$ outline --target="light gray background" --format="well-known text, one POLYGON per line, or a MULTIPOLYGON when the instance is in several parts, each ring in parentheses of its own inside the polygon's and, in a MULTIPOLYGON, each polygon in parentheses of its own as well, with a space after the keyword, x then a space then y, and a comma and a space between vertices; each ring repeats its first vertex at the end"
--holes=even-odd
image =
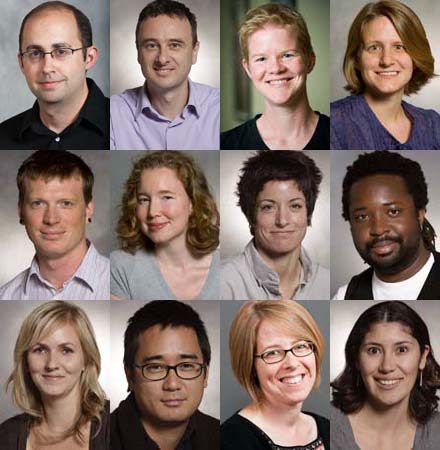
MULTIPOLYGON (((35 253, 34 247, 27 235, 24 226, 19 224, 19 219, 17 210, 18 198, 18 189, 16 183, 16 174, 22 162, 31 155, 33 151, 16 150, 12 151, 0 151, 0 180, 2 180, 2 187, 0 191, 0 200, 2 207, 2 211, 0 215, 0 234, 4 237, 0 241, 0 253, 2 257, 0 261, 0 286, 4 284, 29 266, 35 253)), ((87 224, 87 236, 94 244, 100 253, 108 256, 110 251, 110 236, 109 219, 110 197, 110 184, 108 172, 109 160, 109 151, 90 150, 88 151, 71 151, 79 156, 88 164, 95 176, 95 182, 93 191, 94 207, 94 213, 91 224, 87 224)))
MULTIPOLYGON (((110 152, 111 182, 111 228, 112 232, 111 247, 111 251, 120 248, 115 232, 116 225, 119 218, 123 189, 123 185, 128 177, 133 166, 132 162, 147 154, 149 151, 126 151, 122 152, 110 152)), ((211 152, 200 150, 183 151, 183 153, 191 156, 203 171, 210 187, 212 195, 216 201, 218 208, 219 202, 219 152, 211 152)))
MULTIPOLYGON (((345 301, 343 302, 331 302, 330 316, 331 320, 330 333, 330 352, 331 356, 330 371, 330 380, 333 380, 341 373, 345 366, 345 360, 344 351, 346 342, 350 332, 361 313, 378 302, 372 301, 345 301)), ((440 301, 411 301, 406 303, 421 316, 428 328, 431 342, 432 350, 436 359, 440 364, 440 330, 438 326, 440 318, 440 301)))
MULTIPOLYGON (((111 49, 111 82, 110 87, 111 95, 119 93, 127 89, 143 85, 145 80, 137 60, 137 54, 135 42, 135 33, 138 17, 142 9, 151 1, 139 0, 124 1, 118 0, 110 0, 110 15, 111 31, 110 35, 111 49)), ((197 21, 197 32, 200 45, 197 63, 193 65, 189 77, 194 81, 216 87, 220 87, 220 30, 219 23, 220 11, 219 0, 183 0, 182 2, 195 14, 197 21)))
MULTIPOLYGON (((0 122, 5 120, 32 107, 36 99, 29 89, 24 76, 21 72, 17 59, 18 47, 18 39, 21 22, 27 13, 32 9, 43 2, 42 0, 1 0, 0 5, 0 15, 2 22, 0 29, 0 79, 4 82, 0 83, 0 97, 2 106, 0 110, 0 122)), ((68 0, 66 1, 81 10, 90 20, 92 27, 94 44, 99 48, 99 58, 94 67, 88 72, 88 76, 94 80, 107 97, 109 93, 109 11, 108 0, 68 0)))
MULTIPOLYGON (((210 302, 204 301, 192 301, 187 303, 198 312, 206 328, 211 347, 211 360, 209 372, 208 385, 205 390, 202 402, 199 408, 202 412, 218 418, 220 418, 220 394, 219 390, 220 382, 220 356, 219 301, 214 301, 210 302)), ((123 366, 123 341, 128 319, 139 309, 145 304, 145 302, 135 301, 113 301, 111 304, 111 340, 112 362, 112 374, 108 393, 111 403, 111 410, 115 409, 123 399, 127 398, 127 383, 123 366)))
MULTIPOLYGON (((233 374, 230 363, 229 342, 229 331, 231 322, 244 302, 238 301, 227 301, 221 303, 221 419, 222 422, 239 410, 251 402, 251 398, 236 380, 233 374)), ((329 346, 329 301, 320 301, 306 302, 298 302, 310 312, 318 325, 324 337, 325 342, 321 370, 321 384, 319 389, 312 391, 304 403, 303 410, 308 411, 329 417, 329 363, 330 359, 328 350, 329 346)))
MULTIPOLYGON (((249 226, 245 216, 237 205, 238 198, 235 194, 237 184, 239 177, 239 171, 244 161, 254 154, 254 151, 229 151, 220 151, 221 192, 220 211, 222 222, 220 236, 222 258, 232 257, 241 253, 252 236, 249 231, 249 226)), ((303 243, 314 261, 325 267, 330 268, 330 224, 329 220, 330 212, 330 151, 304 151, 307 155, 311 157, 322 172, 323 176, 318 197, 312 219, 312 226, 308 228, 306 236, 303 243)))
MULTIPOLYGON (((12 416, 22 412, 12 403, 10 390, 7 394, 4 389, 6 380, 11 373, 13 368, 13 353, 17 337, 22 323, 27 315, 39 305, 46 302, 16 301, 9 301, 5 302, 0 302, 0 352, 1 356, 0 373, 0 423, 12 416)), ((111 356, 109 327, 110 317, 110 302, 94 301, 74 301, 74 303, 82 308, 88 316, 93 326, 98 346, 101 356, 101 374, 99 378, 99 382, 108 396, 110 379, 114 362, 110 360, 111 356)))
MULTIPOLYGON (((331 0, 331 53, 330 66, 331 88, 331 101, 335 101, 350 94, 343 87, 347 84, 342 71, 343 60, 347 43, 347 39, 350 26, 357 14, 368 1, 364 0, 331 0)), ((403 2, 412 9, 420 19, 425 29, 435 61, 435 73, 440 74, 440 29, 439 25, 440 11, 440 2, 437 0, 404 0, 403 2)), ((417 94, 403 98, 418 107, 434 109, 440 112, 440 77, 436 77, 417 94)))
MULTIPOLYGON (((339 287, 348 283, 351 277, 363 271, 368 268, 355 249, 351 235, 349 223, 342 218, 342 184, 346 171, 347 166, 352 164, 359 155, 368 152, 352 150, 348 151, 334 150, 331 154, 331 253, 331 294, 334 295, 339 287)), ((416 161, 420 164, 428 186, 428 193, 427 218, 437 232, 440 233, 440 210, 437 206, 440 198, 440 186, 438 180, 438 169, 440 162, 440 153, 434 151, 424 150, 422 151, 398 151, 403 156, 416 161)))

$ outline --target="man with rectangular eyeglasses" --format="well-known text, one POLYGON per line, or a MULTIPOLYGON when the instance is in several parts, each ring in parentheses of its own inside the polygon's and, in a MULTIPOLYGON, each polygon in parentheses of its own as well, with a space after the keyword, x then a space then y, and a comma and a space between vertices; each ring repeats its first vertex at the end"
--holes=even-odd
POLYGON ((197 312, 188 305, 178 301, 154 301, 143 306, 129 319, 124 340, 124 366, 130 394, 111 415, 111 450, 127 450, 140 449, 215 450, 219 448, 219 420, 198 411, 207 382, 211 353, 211 349, 205 327, 197 312))
POLYGON ((88 18, 74 6, 60 1, 49 1, 34 8, 24 18, 20 28, 19 41, 18 63, 30 89, 37 99, 32 108, 7 120, 0 125, 0 149, 47 149, 51 150, 82 149, 109 149, 109 101, 92 79, 86 77, 86 72, 94 66, 98 58, 98 48, 93 45, 91 24, 88 18))

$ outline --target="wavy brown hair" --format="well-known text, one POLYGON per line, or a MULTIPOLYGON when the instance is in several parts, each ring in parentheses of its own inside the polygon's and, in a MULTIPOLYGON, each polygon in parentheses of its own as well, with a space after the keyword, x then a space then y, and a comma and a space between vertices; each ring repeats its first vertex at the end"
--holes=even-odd
POLYGON ((131 172, 124 186, 120 215, 116 230, 122 249, 133 254, 140 248, 154 249, 154 243, 142 233, 140 224, 136 215, 138 187, 142 172, 147 169, 152 169, 165 167, 173 170, 183 185, 192 205, 192 211, 189 218, 186 239, 188 247, 195 256, 202 256, 212 252, 219 246, 219 215, 215 201, 212 195, 205 175, 192 158, 180 151, 149 151, 146 155, 135 161, 131 172))

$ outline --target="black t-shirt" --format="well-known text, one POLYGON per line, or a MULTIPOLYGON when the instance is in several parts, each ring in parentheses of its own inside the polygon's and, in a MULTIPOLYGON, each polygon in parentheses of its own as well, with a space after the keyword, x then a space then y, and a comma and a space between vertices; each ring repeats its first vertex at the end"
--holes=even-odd
MULTIPOLYGON (((256 123, 261 114, 252 119, 228 131, 221 133, 220 144, 220 148, 224 150, 270 150, 263 141, 259 133, 256 123)), ((302 149, 307 150, 319 150, 330 149, 330 121, 329 117, 318 112, 319 118, 315 131, 307 145, 302 149)))
POLYGON ((38 150, 109 149, 109 119, 110 113, 109 99, 105 97, 94 81, 88 78, 87 82, 89 93, 77 119, 71 124, 58 134, 47 128, 42 122, 40 118, 38 101, 36 101, 32 108, 7 120, 0 124, 0 149, 17 150, 38 150))

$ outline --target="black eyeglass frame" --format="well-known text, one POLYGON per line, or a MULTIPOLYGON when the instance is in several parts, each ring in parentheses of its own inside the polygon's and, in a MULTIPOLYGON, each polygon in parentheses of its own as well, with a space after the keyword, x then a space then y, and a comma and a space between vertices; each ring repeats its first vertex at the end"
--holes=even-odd
POLYGON ((266 354, 274 350, 269 350, 263 353, 259 354, 254 354, 254 357, 258 357, 258 358, 262 359, 263 362, 267 364, 274 364, 278 363, 282 361, 286 358, 287 353, 290 352, 295 356, 300 358, 309 356, 311 354, 315 352, 316 347, 314 343, 310 341, 298 341, 294 346, 289 349, 275 349, 275 350, 284 352, 284 356, 280 359, 276 361, 272 362, 268 362, 264 359, 266 354), (304 355, 297 355, 293 350, 298 343, 299 342, 304 342, 310 345, 311 349, 312 350, 308 353, 304 355))
POLYGON ((73 55, 76 51, 83 50, 89 48, 89 46, 86 46, 78 48, 62 47, 58 47, 50 51, 46 52, 43 51, 38 49, 29 50, 25 52, 20 52, 20 55, 23 62, 23 57, 28 54, 35 51, 39 51, 42 57, 38 60, 40 61, 44 60, 45 55, 50 54, 53 60, 55 58, 54 57, 53 53, 60 50, 69 50, 73 53, 70 55, 74 56, 73 55))
POLYGON ((149 363, 142 365, 133 364, 134 366, 140 369, 143 377, 149 381, 160 381, 168 377, 170 370, 174 370, 177 377, 184 380, 192 380, 200 377, 206 369, 206 364, 202 363, 195 362, 191 362, 185 361, 187 362, 182 362, 175 365, 170 365, 153 363, 149 363), (144 373, 144 368, 150 365, 159 365, 166 368, 166 373, 163 377, 159 378, 152 379, 147 377, 144 373), (187 364, 191 364, 199 366, 201 372, 197 375, 189 378, 185 378, 179 375, 178 371, 178 367, 187 364))

